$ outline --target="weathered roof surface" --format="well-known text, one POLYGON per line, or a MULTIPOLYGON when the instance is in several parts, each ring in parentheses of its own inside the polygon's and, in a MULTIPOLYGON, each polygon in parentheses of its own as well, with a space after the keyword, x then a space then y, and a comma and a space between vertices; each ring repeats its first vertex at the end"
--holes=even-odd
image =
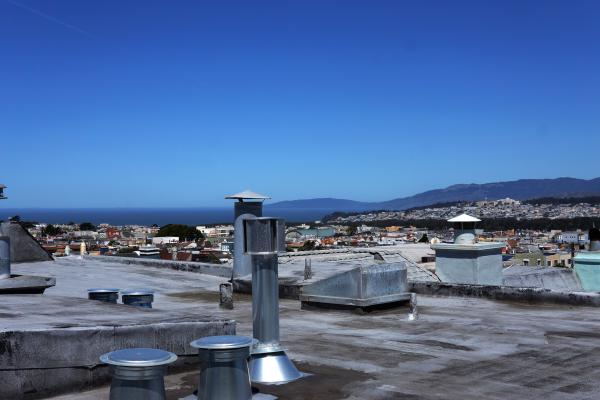
MULTIPOLYGON (((596 367, 600 358, 600 312, 597 308, 554 305, 535 305, 469 298, 419 296, 419 320, 407 321, 407 307, 361 315, 335 310, 312 311, 302 310, 297 300, 280 299, 280 307, 282 344, 301 371, 311 374, 291 384, 259 387, 261 391, 288 400, 341 399, 358 400, 406 399, 425 400, 472 399, 492 400, 508 398, 514 399, 579 400, 596 398, 600 390, 600 370, 596 367)), ((218 305, 218 284, 227 280, 204 275, 131 265, 86 262, 80 266, 75 258, 71 261, 60 259, 55 263, 15 264, 17 274, 45 269, 57 278, 57 287, 49 290, 41 299, 49 299, 52 295, 85 297, 85 288, 95 285, 123 286, 154 283, 157 294, 153 305, 156 312, 187 311, 201 315, 226 316, 237 321, 237 335, 252 335, 252 309, 250 296, 236 297, 234 310, 220 309, 218 305)), ((198 369, 167 377, 166 382, 168 399, 188 396, 197 386, 198 369)), ((60 400, 105 400, 108 395, 108 386, 88 392, 61 396, 60 400)), ((60 322, 68 322, 70 313, 62 313, 60 322)), ((85 318, 110 318, 110 316, 93 315, 85 318)), ((20 319, 25 323, 28 317, 24 314, 20 319)), ((10 313, 19 311, 11 306, 10 313)))
POLYGON ((460 222, 480 222, 481 220, 477 218, 471 216, 465 213, 462 214, 456 217, 449 219, 448 222, 453 222, 451 223, 460 222))
POLYGON ((245 190, 245 191, 232 195, 224 197, 226 198, 224 199, 260 199, 262 200, 271 199, 271 197, 260 194, 257 193, 249 190, 245 190))
POLYGON ((512 266, 503 270, 503 283, 505 286, 520 287, 538 287, 552 290, 563 291, 583 291, 581 285, 573 270, 569 268, 551 267, 512 266))

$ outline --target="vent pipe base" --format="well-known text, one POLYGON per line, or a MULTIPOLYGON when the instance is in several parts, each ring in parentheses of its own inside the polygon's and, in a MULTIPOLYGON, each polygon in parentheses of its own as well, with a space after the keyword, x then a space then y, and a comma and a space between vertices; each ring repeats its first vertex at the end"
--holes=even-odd
POLYGON ((249 364, 250 374, 250 378, 253 383, 268 384, 279 384, 288 383, 296 380, 304 376, 295 366, 285 353, 284 350, 270 353, 252 353, 249 364))

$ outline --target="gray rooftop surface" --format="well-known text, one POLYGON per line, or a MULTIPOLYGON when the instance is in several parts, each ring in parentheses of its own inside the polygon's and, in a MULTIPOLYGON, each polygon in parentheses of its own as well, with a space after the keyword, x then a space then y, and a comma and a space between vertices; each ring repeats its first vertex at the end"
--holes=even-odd
MULTIPOLYGON (((472 298, 450 298, 419 296, 420 318, 415 321, 407 321, 407 309, 402 308, 362 315, 339 311, 301 311, 299 301, 281 299, 281 341, 301 370, 312 375, 291 384, 259 388, 264 392, 277 395, 282 399, 507 399, 597 399, 600 395, 600 312, 597 308, 554 305, 527 305, 472 298)), ((234 310, 223 310, 218 307, 217 285, 225 279, 200 274, 132 265, 103 263, 86 260, 83 265, 76 259, 60 259, 55 262, 13 265, 15 273, 26 273, 56 277, 58 284, 43 297, 61 296, 86 297, 86 287, 149 287, 156 290, 155 307, 169 313, 194 313, 237 320, 237 334, 251 335, 251 301, 249 296, 237 295, 234 310)), ((167 379, 168 399, 176 399, 192 392, 197 380, 197 372, 170 375, 167 379)), ((107 399, 105 387, 88 392, 62 396, 54 399, 107 399)), ((0 320, 4 324, 11 320, 0 320)))

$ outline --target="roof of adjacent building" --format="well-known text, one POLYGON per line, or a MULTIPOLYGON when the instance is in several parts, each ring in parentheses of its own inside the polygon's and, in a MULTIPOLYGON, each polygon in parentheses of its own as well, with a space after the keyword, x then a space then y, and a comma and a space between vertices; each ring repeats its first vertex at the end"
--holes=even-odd
MULTIPOLYGON (((302 310, 297 300, 280 299, 281 342, 296 365, 307 377, 285 385, 261 386, 261 393, 294 400, 317 399, 411 399, 430 400, 472 398, 489 400, 508 397, 515 399, 578 400, 596 398, 600 388, 597 365, 600 349, 597 327, 600 323, 598 308, 552 304, 541 305, 474 298, 418 295, 419 319, 408 321, 408 306, 359 315, 338 310, 302 310)), ((252 305, 250 296, 237 297, 233 311, 220 308, 218 286, 229 279, 165 268, 153 268, 142 265, 101 262, 95 257, 81 259, 64 257, 54 262, 15 264, 14 269, 17 274, 48 274, 57 277, 57 284, 42 296, 18 295, 3 298, 7 306, 0 315, 0 329, 27 331, 43 330, 77 336, 81 327, 124 325, 128 328, 134 324, 152 328, 182 322, 236 320, 238 334, 250 335, 252 331, 252 305), (156 290, 154 309, 140 310, 129 306, 88 301, 86 288, 98 285, 107 287, 148 286, 156 290)), ((164 377, 168 398, 182 398, 196 389, 198 369, 193 369, 164 377)), ((54 400, 108 399, 109 385, 88 391, 62 395, 54 400)), ((38 349, 29 359, 40 362, 38 349)), ((154 336, 154 329, 142 329, 142 333, 154 336)), ((280 264, 280 270, 288 270, 287 264, 280 264)))
POLYGON ((469 222, 480 222, 481 220, 477 218, 471 216, 465 213, 462 214, 456 217, 449 219, 448 222, 453 222, 451 223, 460 222, 464 222, 462 223, 469 222))
POLYGON ((262 200, 271 199, 271 197, 260 194, 257 193, 250 190, 246 190, 239 193, 225 197, 225 199, 260 199, 262 200))

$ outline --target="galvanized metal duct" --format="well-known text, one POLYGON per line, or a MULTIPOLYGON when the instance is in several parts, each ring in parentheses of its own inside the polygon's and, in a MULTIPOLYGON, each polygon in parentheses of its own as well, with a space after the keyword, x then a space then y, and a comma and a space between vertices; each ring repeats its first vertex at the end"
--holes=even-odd
POLYGON ((7 279, 11 277, 11 269, 10 248, 10 238, 7 236, 0 236, 0 279, 7 279))
POLYGON ((123 304, 141 307, 144 308, 152 308, 152 303, 154 299, 153 292, 152 290, 144 289, 138 289, 134 290, 126 290, 121 292, 123 304))
POLYGON ((142 348, 130 348, 107 353, 100 357, 100 361, 109 365, 113 377, 110 390, 110 400, 166 400, 164 381, 167 365, 178 359, 175 354, 158 349, 142 348))
POLYGON ((119 289, 113 288, 93 288, 88 290, 88 299, 93 300, 101 301, 111 303, 117 303, 118 298, 119 294, 119 289))
POLYGON ((198 400, 250 400, 252 396, 249 374, 248 359, 250 355, 250 348, 253 341, 250 337, 225 335, 205 337, 192 342, 191 346, 199 350, 200 366, 200 374, 198 384, 198 400))
POLYGON ((280 344, 279 315, 278 258, 278 252, 285 250, 285 225, 283 219, 269 218, 262 218, 244 220, 244 253, 250 256, 252 267, 252 293, 253 335, 257 342, 253 348, 250 363, 250 377, 253 382, 262 383, 281 383, 296 380, 302 376, 285 353, 280 344))

